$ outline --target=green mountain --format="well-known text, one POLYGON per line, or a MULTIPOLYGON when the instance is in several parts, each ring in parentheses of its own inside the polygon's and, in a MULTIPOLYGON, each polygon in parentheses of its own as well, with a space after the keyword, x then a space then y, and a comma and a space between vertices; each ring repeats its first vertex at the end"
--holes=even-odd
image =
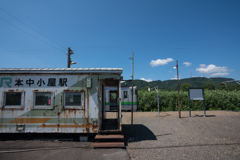
MULTIPOLYGON (((199 77, 191 77, 193 78, 180 79, 179 82, 179 88, 182 84, 187 83, 188 83, 192 86, 190 87, 201 87, 202 85, 209 84, 213 84, 215 88, 218 88, 222 82, 234 80, 235 79, 229 78, 225 78, 217 77, 213 78, 199 77)), ((133 82, 134 86, 137 86, 139 90, 140 89, 145 89, 148 87, 152 88, 153 87, 158 86, 159 89, 166 90, 177 90, 177 80, 169 80, 163 81, 159 80, 150 82, 148 82, 141 80, 134 80, 133 82)), ((125 82, 121 85, 124 86, 124 85, 131 86, 132 85, 132 81, 130 80, 124 80, 125 82)), ((233 83, 228 83, 231 84, 235 84, 233 83)))

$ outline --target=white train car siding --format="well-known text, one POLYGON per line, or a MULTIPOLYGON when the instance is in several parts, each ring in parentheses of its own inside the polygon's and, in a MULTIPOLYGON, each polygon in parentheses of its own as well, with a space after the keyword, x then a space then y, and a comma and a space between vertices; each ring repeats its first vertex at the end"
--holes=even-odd
MULTIPOLYGON (((130 111, 132 108, 132 91, 131 93, 132 87, 121 87, 121 110, 124 111, 130 111)), ((117 91, 117 87, 107 87, 109 86, 105 87, 105 111, 111 111, 110 108, 110 91, 117 91)), ((133 89, 133 111, 136 112, 137 110, 137 86, 134 86, 133 89)))
POLYGON ((101 86, 101 79, 103 79, 111 77, 116 79, 120 79, 122 69, 77 69, 73 68, 69 69, 0 69, 0 133, 97 133, 101 129, 102 119, 102 112, 101 114, 102 107, 100 98, 101 86))

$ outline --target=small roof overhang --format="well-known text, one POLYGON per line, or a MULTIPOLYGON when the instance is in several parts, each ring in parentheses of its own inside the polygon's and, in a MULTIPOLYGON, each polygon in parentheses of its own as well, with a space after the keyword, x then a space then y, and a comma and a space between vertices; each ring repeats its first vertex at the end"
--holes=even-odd
POLYGON ((64 73, 87 73, 85 74, 90 73, 114 74, 122 74, 123 70, 122 68, 0 68, 0 74, 10 74, 27 73, 39 74, 44 73, 48 74, 51 73, 59 73, 57 74, 64 73))

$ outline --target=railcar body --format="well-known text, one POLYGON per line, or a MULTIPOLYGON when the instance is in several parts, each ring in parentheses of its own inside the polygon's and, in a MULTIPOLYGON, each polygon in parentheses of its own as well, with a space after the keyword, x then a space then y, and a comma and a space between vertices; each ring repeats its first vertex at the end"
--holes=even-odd
MULTIPOLYGON (((115 98, 118 97, 118 89, 119 88, 115 87, 106 86, 105 89, 105 107, 107 112, 116 111, 118 107, 119 102, 117 101, 119 100, 115 98)), ((121 110, 124 111, 131 111, 132 109, 132 87, 130 86, 122 86, 121 89, 121 96, 122 94, 121 103, 121 110)), ((137 110, 137 86, 133 86, 133 111, 136 112, 137 110)))
MULTIPOLYGON (((117 91, 121 90, 121 80, 122 68, 60 68, 40 69, 36 68, 34 69, 0 69, 0 133, 97 133, 101 130, 103 130, 105 106, 104 99, 104 91, 105 85, 112 86, 118 88, 117 91)), ((119 92, 118 97, 120 101, 118 105, 119 109, 116 126, 117 131, 121 131, 121 103, 121 92, 119 92)))

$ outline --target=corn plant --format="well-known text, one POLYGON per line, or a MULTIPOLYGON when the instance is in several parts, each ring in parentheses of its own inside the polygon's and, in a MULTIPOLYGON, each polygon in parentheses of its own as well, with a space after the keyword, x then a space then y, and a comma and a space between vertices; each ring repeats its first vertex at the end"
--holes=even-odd
MULTIPOLYGON (((210 90, 204 92, 205 100, 205 104, 206 110, 240 110, 240 92, 238 91, 232 91, 216 90, 210 91, 210 90)), ((153 91, 151 92, 143 91, 139 91, 138 94, 138 111, 156 111, 158 110, 157 103, 156 99, 157 93, 153 91)), ((159 89, 160 103, 159 102, 160 107, 160 111, 177 111, 178 109, 178 92, 176 91, 162 91, 162 93, 159 89)), ((183 111, 187 111, 188 109, 188 92, 185 92, 181 91, 180 94, 180 98, 181 110, 183 111)), ((191 110, 203 110, 203 101, 190 101, 191 106, 191 110)))

